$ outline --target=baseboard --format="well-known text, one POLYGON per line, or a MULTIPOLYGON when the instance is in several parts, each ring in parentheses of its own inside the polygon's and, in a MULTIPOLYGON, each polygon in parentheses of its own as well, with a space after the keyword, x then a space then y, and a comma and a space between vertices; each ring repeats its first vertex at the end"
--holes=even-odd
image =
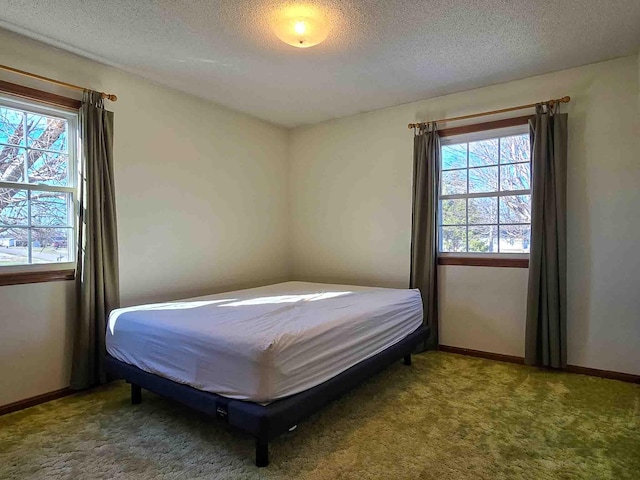
POLYGON ((0 416, 27 408, 64 397, 77 392, 67 387, 61 389, 32 397, 22 400, 5 405, 0 406, 0 416))
POLYGON ((572 365, 567 365, 565 371, 572 373, 587 375, 617 380, 632 383, 640 384, 640 375, 637 375, 620 372, 596 369, 572 365))
MULTIPOLYGON (((567 365, 564 371, 572 373, 617 380, 626 382, 640 384, 640 375, 631 374, 606 370, 597 369, 572 365, 567 365)), ((482 358, 524 365, 524 358, 522 357, 501 354, 445 345, 439 345, 438 349, 444 352, 453 353, 482 358)))
POLYGON ((517 364, 524 364, 524 358, 522 357, 501 354, 470 349, 444 345, 439 345, 438 349, 444 352, 460 354, 470 356, 483 358, 517 364))

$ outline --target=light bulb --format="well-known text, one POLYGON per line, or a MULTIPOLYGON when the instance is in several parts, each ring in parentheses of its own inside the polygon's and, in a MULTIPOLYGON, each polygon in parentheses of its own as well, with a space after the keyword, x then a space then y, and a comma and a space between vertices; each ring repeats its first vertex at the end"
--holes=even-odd
POLYGON ((306 26, 304 20, 299 20, 295 22, 294 29, 297 34, 302 35, 304 34, 306 30, 306 26))

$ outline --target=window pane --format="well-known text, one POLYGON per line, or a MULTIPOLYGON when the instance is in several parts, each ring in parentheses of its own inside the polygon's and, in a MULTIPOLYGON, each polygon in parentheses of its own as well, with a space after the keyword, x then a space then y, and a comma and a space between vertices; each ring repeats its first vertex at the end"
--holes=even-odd
POLYGON ((497 247, 498 239, 498 226, 471 226, 468 231, 469 239, 469 252, 482 253, 497 253, 498 251, 497 247))
POLYGON ((530 159, 530 138, 528 134, 521 134, 523 135, 518 135, 500 138, 500 162, 505 163, 528 162, 530 159))
POLYGON ((466 199, 452 199, 450 200, 442 200, 441 204, 442 225, 466 225, 466 199))
POLYGON ((44 152, 36 150, 29 151, 29 162, 28 171, 29 183, 59 186, 69 186, 69 158, 67 154, 59 153, 44 152))
POLYGON ((441 183, 442 195, 461 194, 467 193, 467 170, 455 170, 453 171, 445 171, 441 173, 441 183))
POLYGON ((498 224, 497 211, 497 197, 488 197, 484 198, 469 198, 469 207, 468 218, 469 224, 498 224))
POLYGON ((521 163, 517 164, 505 165, 500 167, 501 170, 500 175, 501 191, 520 190, 526 190, 530 189, 530 163, 521 163))
POLYGON ((498 164, 498 139, 488 139, 469 143, 469 167, 493 165, 498 164))
POLYGON ((72 230, 67 228, 34 228, 32 231, 32 241, 31 245, 32 251, 32 263, 50 263, 69 262, 73 258, 71 250, 72 246, 71 237, 72 230))
POLYGON ((442 147, 442 168, 443 170, 459 168, 467 168, 467 143, 452 145, 447 145, 442 147))
POLYGON ((29 147, 41 149, 67 152, 67 121, 59 118, 54 118, 33 114, 27 114, 27 123, 28 135, 27 139, 29 147))
POLYGON ((11 226, 28 225, 28 198, 26 190, 19 190, 7 188, 0 188, 0 225, 7 226, 11 226))
POLYGON ((466 252, 466 227, 441 227, 442 252, 466 252))
POLYGON ((69 129, 69 121, 57 115, 64 116, 63 112, 42 114, 34 112, 26 105, 17 109, 0 105, 0 182, 30 183, 37 191, 24 188, 10 188, 5 184, 0 189, 0 266, 36 263, 51 263, 72 261, 75 254, 74 193, 43 191, 45 185, 59 187, 71 187, 75 183, 72 175, 75 149, 69 149, 70 142, 75 142, 75 132, 69 129))
POLYGON ((531 219, 531 195, 517 195, 515 196, 506 196, 500 197, 500 223, 530 223, 531 219))
POLYGON ((469 169, 469 193, 477 193, 496 192, 498 188, 498 166, 490 167, 469 169))
POLYGON ((26 150, 22 148, 7 146, 0 146, 0 181, 24 182, 24 159, 25 161, 26 150))
POLYGON ((504 226, 500 226, 500 253, 528 253, 530 250, 530 225, 506 225, 504 226))
POLYGON ((0 143, 15 145, 20 145, 24 146, 23 113, 19 111, 4 107, 0 107, 0 143))
POLYGON ((31 191, 31 211, 32 225, 37 226, 70 226, 69 213, 72 201, 70 193, 31 191))
POLYGON ((529 251, 531 211, 531 183, 530 142, 528 132, 517 135, 446 145, 441 148, 441 184, 440 217, 440 247, 442 252, 499 253, 525 253, 529 251), (528 193, 515 195, 523 190, 528 193))
POLYGON ((10 228, 8 229, 0 227, 0 266, 6 266, 24 264, 28 264, 28 228, 10 228))

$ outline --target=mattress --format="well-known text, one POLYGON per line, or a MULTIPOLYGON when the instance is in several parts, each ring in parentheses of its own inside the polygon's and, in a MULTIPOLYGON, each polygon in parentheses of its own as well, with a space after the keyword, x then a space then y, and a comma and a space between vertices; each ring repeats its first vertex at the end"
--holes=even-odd
POLYGON ((418 290, 379 288, 299 282, 288 282, 278 284, 171 302, 116 309, 110 314, 106 334, 106 351, 116 359, 146 371, 198 389, 236 399, 266 403, 298 393, 320 384, 400 341, 419 327, 423 318, 421 297, 418 290))

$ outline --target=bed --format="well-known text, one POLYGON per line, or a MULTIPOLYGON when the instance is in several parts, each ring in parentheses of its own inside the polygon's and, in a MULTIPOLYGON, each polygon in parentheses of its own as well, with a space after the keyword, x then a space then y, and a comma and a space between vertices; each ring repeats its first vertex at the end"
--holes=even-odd
POLYGON ((299 282, 286 282, 274 285, 170 302, 117 309, 110 313, 106 335, 107 371, 130 382, 132 404, 140 403, 142 388, 175 400, 204 413, 215 416, 253 435, 256 439, 256 466, 268 465, 268 442, 363 380, 392 363, 404 358, 405 364, 410 365, 412 352, 429 332, 422 324, 422 302, 418 290, 378 288, 299 282))

